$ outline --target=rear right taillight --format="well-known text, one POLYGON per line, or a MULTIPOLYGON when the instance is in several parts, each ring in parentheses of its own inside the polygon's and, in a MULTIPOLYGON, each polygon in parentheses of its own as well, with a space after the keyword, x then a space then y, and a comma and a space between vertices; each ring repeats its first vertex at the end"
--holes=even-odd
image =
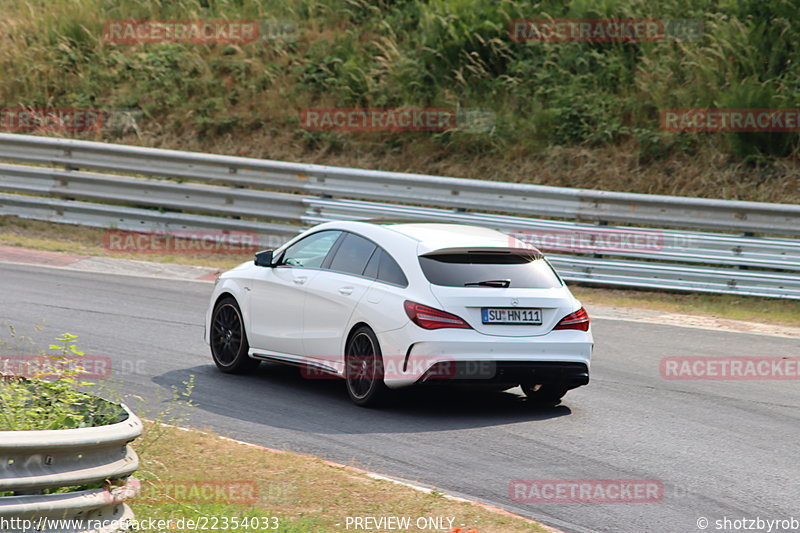
POLYGON ((555 330, 574 329, 584 331, 588 331, 590 323, 590 320, 588 314, 582 306, 580 309, 562 318, 554 328, 555 330))
POLYGON ((462 329, 472 329, 470 325, 462 319, 456 315, 411 301, 405 301, 404 306, 407 316, 417 325, 425 329, 457 328, 462 329))

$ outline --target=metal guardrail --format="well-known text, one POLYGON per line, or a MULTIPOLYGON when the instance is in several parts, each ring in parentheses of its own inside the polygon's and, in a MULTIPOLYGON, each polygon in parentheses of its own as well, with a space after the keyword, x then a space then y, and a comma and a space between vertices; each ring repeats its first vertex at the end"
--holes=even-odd
POLYGON ((341 168, 22 135, 0 134, 0 159, 41 165, 0 164, 0 214, 130 230, 250 230, 262 235, 266 247, 274 247, 308 226, 326 220, 384 218, 460 222, 496 228, 546 249, 565 279, 596 284, 800 298, 800 240, 778 236, 797 237, 800 232, 800 205, 714 200, 576 189, 341 168), (633 236, 646 243, 628 247, 617 242, 633 236), (535 218, 531 215, 566 219, 570 221, 535 218), (545 246, 547 238, 557 241, 555 246, 545 246), (693 231, 659 228, 693 228, 693 231))
POLYGON ((284 162, 55 138, 0 133, 0 160, 22 161, 50 166, 60 165, 73 169, 88 169, 221 183, 239 186, 382 201, 402 201, 409 204, 479 210, 569 219, 710 230, 797 235, 800 205, 733 201, 613 192, 389 172, 284 162))
MULTIPOLYGON (((10 528, 3 528, 4 532, 22 531, 22 521, 29 520, 37 531, 57 531, 51 528, 54 520, 76 520, 90 525, 99 521, 119 523, 134 516, 129 506, 105 489, 82 490, 45 494, 44 489, 67 488, 109 480, 125 480, 138 468, 139 462, 135 452, 128 444, 142 433, 142 424, 139 418, 123 405, 126 418, 119 423, 95 427, 56 430, 20 431, 0 431, 0 493, 13 491, 13 496, 0 496, 0 516, 10 528)), ((76 532, 101 531, 77 526, 76 532)), ((60 533, 68 530, 58 529, 60 533)))

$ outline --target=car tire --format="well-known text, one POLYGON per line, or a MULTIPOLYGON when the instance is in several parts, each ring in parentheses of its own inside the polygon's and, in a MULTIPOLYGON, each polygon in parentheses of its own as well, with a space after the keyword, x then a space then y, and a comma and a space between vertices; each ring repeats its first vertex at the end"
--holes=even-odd
POLYGON ((345 351, 345 379, 347 391, 351 399, 356 405, 364 407, 373 407, 381 404, 387 398, 388 390, 384 382, 384 371, 382 355, 377 337, 369 327, 361 326, 354 331, 348 340, 345 351))
POLYGON ((550 406, 559 404, 564 395, 568 392, 568 388, 560 384, 550 384, 538 385, 522 384, 521 387, 530 402, 535 405, 542 406, 550 406))
POLYGON ((216 365, 222 372, 233 374, 242 373, 254 370, 259 366, 260 361, 248 357, 249 346, 240 309, 234 297, 225 297, 217 303, 212 314, 209 337, 212 356, 216 365))

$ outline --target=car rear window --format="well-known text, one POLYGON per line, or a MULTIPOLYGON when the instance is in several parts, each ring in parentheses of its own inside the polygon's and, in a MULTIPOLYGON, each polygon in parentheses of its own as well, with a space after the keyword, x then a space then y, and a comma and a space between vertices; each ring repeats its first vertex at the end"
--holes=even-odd
POLYGON ((549 264, 539 255, 511 252, 461 252, 455 253, 430 254, 419 257, 420 266, 430 284, 455 287, 492 287, 529 288, 554 288, 562 286, 561 280, 549 264))

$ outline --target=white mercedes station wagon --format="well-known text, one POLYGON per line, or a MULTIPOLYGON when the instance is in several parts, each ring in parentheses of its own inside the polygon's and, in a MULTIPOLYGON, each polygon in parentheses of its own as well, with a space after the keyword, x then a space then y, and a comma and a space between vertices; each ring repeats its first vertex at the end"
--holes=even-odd
POLYGON ((453 224, 352 222, 326 222, 303 233, 277 249, 259 252, 253 260, 223 273, 216 282, 207 314, 205 337, 217 368, 226 373, 247 372, 266 361, 298 365, 307 377, 344 378, 350 398, 360 406, 376 405, 391 390, 414 385, 481 385, 502 390, 520 386, 532 403, 556 405, 568 390, 587 384, 593 341, 588 315, 538 249, 492 229, 453 224))

